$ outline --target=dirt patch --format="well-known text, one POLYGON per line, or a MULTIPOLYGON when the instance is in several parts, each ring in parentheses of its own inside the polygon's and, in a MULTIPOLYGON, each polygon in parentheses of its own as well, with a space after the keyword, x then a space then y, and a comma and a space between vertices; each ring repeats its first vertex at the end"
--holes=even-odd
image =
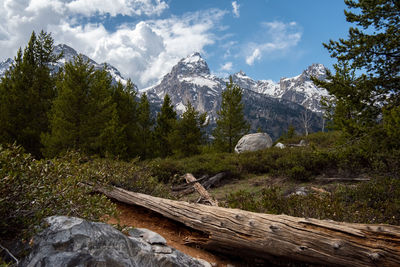
MULTIPOLYGON (((187 227, 180 223, 173 221, 147 209, 133 205, 129 205, 118 202, 116 202, 118 210, 121 212, 119 219, 119 224, 123 226, 132 226, 138 228, 146 228, 162 235, 167 241, 168 245, 179 250, 184 253, 196 258, 205 260, 211 263, 215 266, 226 266, 229 264, 236 266, 240 266, 238 264, 222 256, 216 255, 202 249, 185 245, 186 240, 194 238, 202 238, 203 234, 187 227)), ((117 219, 110 219, 109 223, 114 224, 118 223, 117 219)))

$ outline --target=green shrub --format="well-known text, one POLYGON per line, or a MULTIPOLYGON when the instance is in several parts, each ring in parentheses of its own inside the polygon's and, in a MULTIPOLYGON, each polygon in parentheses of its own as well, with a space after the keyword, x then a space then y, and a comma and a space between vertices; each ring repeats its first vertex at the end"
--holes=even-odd
POLYGON ((340 187, 336 192, 335 197, 341 202, 346 204, 347 208, 346 220, 356 222, 361 221, 367 223, 385 223, 400 225, 400 180, 392 178, 381 178, 370 181, 370 182, 361 184, 354 188, 348 187, 340 187))
POLYGON ((348 186, 340 185, 333 189, 331 193, 311 193, 305 196, 293 194, 285 197, 282 190, 276 186, 263 189, 260 194, 256 194, 245 191, 232 192, 227 198, 226 204, 228 207, 237 208, 258 212, 276 214, 284 214, 299 217, 307 217, 319 219, 329 219, 337 221, 353 222, 358 223, 383 223, 396 225, 400 225, 400 180, 391 178, 379 178, 372 181, 354 186, 348 186))
POLYGON ((29 154, 25 154, 22 148, 14 145, 8 146, 0 145, 0 218, 0 236, 5 237, 28 236, 34 233, 35 226, 39 224, 43 218, 53 215, 77 216, 91 220, 99 220, 107 215, 112 216, 116 215, 115 205, 102 195, 92 194, 90 188, 81 185, 87 182, 105 184, 104 179, 93 180, 91 171, 82 167, 81 163, 82 159, 78 153, 68 153, 64 157, 52 160, 45 160, 37 161, 29 154))
POLYGON ((136 192, 162 197, 170 197, 169 191, 164 184, 158 182, 157 178, 156 178, 151 175, 150 168, 145 164, 140 164, 139 166, 138 160, 133 160, 129 162, 118 161, 109 159, 98 159, 87 162, 81 166, 89 172, 90 172, 91 179, 96 181, 103 180, 109 184, 124 188, 124 189, 136 192))
POLYGON ((311 173, 306 170, 303 166, 293 166, 288 172, 289 179, 290 178, 296 180, 303 181, 310 180, 311 173))
POLYGON ((173 184, 182 183, 179 177, 186 173, 192 173, 197 179, 204 175, 211 175, 222 172, 227 172, 231 173, 231 176, 238 176, 238 172, 237 155, 226 153, 212 153, 210 154, 203 154, 185 158, 178 159, 170 158, 152 160, 147 165, 150 170, 151 174, 161 182, 166 183, 164 184, 171 183, 173 184))
POLYGON ((266 188, 262 190, 261 195, 259 211, 261 212, 275 214, 279 214, 284 213, 286 203, 282 194, 282 192, 280 188, 275 186, 271 186, 273 187, 266 188))
POLYGON ((229 207, 231 208, 235 208, 250 211, 256 212, 259 211, 259 204, 256 198, 255 197, 254 193, 251 193, 245 190, 239 190, 239 191, 231 193, 226 197, 226 203, 227 201, 229 207))
POLYGON ((149 167, 152 175, 153 176, 160 182, 165 183, 174 183, 173 178, 174 180, 176 176, 180 176, 184 174, 183 166, 181 165, 179 160, 171 159, 173 158, 168 158, 162 159, 158 158, 158 159, 153 160, 149 163, 149 167))
POLYGON ((271 158, 271 154, 266 151, 258 151, 254 152, 247 152, 239 155, 239 161, 240 171, 243 173, 252 173, 256 174, 265 173, 269 173, 271 170, 272 165, 273 167, 274 160, 275 159, 271 158))

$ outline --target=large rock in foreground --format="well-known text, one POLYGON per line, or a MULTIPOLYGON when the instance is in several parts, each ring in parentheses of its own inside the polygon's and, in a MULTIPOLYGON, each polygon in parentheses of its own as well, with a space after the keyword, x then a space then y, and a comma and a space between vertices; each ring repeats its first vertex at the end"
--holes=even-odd
POLYGON ((264 149, 268 148, 272 146, 272 140, 270 136, 266 133, 255 133, 253 134, 248 134, 243 136, 238 142, 235 148, 235 153, 240 153, 250 151, 255 151, 264 149))
POLYGON ((166 245, 165 239, 157 234, 146 229, 135 229, 130 236, 126 236, 108 224, 95 222, 90 222, 79 218, 60 216, 47 217, 46 222, 49 226, 42 232, 33 238, 33 249, 29 256, 22 262, 21 266, 120 266, 129 267, 138 266, 208 266, 203 262, 186 255, 179 251, 166 245))

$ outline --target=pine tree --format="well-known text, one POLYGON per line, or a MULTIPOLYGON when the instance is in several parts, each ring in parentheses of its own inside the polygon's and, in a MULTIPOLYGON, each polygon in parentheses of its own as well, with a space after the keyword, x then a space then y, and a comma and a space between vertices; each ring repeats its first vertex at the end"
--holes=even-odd
POLYGON ((0 142, 16 142, 24 147, 29 152, 37 157, 41 156, 41 152, 40 134, 48 130, 48 112, 51 106, 51 102, 55 96, 55 79, 56 75, 51 75, 50 70, 51 64, 56 62, 60 57, 53 54, 53 40, 51 35, 42 31, 37 37, 34 31, 23 53, 19 50, 14 63, 6 73, 0 85, 0 109, 2 114, 0 117, 0 142))
POLYGON ((163 104, 160 111, 157 116, 155 131, 155 138, 157 145, 158 155, 162 157, 166 157, 172 155, 172 146, 169 140, 169 136, 173 130, 176 125, 177 115, 174 109, 170 98, 167 93, 164 98, 163 104))
POLYGON ((218 118, 217 119, 217 126, 214 131, 213 135, 215 139, 214 140, 214 144, 219 150, 229 152, 233 152, 234 147, 240 138, 249 131, 249 125, 244 118, 244 111, 243 113, 244 106, 242 102, 242 89, 238 86, 234 84, 231 76, 229 79, 229 83, 226 84, 226 89, 222 93, 222 98, 221 107, 219 111, 217 111, 218 118))
POLYGON ((154 145, 154 140, 153 131, 154 121, 151 117, 150 106, 146 93, 142 93, 139 104, 137 125, 138 131, 138 142, 137 144, 139 149, 138 153, 141 159, 147 159, 152 157, 154 145))
POLYGON ((110 152, 106 150, 119 142, 118 137, 113 132, 119 134, 122 130, 116 110, 116 104, 112 102, 111 91, 111 78, 104 69, 96 71, 82 56, 78 56, 75 61, 66 63, 64 71, 59 77, 57 84, 58 97, 54 100, 50 115, 50 131, 42 136, 42 141, 45 147, 44 151, 46 155, 51 157, 70 149, 80 150, 86 153, 104 155, 108 152, 113 154, 124 150, 119 147, 110 152), (113 140, 114 136, 118 140, 113 140))
POLYGON ((170 137, 170 141, 173 146, 174 153, 179 156, 189 156, 200 153, 199 146, 204 143, 204 134, 203 129, 206 125, 206 113, 200 114, 198 111, 197 112, 189 101, 186 106, 186 111, 182 114, 182 118, 177 121, 177 125, 174 130, 170 137))
POLYGON ((138 108, 138 104, 136 99, 137 93, 131 80, 129 80, 125 86, 118 82, 114 87, 112 93, 112 98, 114 103, 116 103, 116 108, 118 117, 120 123, 123 128, 122 133, 118 133, 124 141, 126 146, 124 152, 118 153, 121 158, 126 159, 134 157, 137 155, 137 130, 138 108))
MULTIPOLYGON (((112 79, 105 69, 105 68, 92 72, 91 82, 89 89, 89 97, 87 103, 88 106, 87 111, 87 120, 85 124, 81 125, 81 129, 85 138, 86 147, 83 147, 85 151, 103 156, 108 152, 113 155, 116 151, 107 151, 107 142, 116 143, 117 141, 104 138, 104 133, 110 125, 114 125, 114 130, 119 134, 123 129, 119 129, 120 125, 118 115, 116 111, 116 103, 113 102, 111 94, 112 90, 112 79)), ((107 134, 108 138, 114 138, 118 139, 119 136, 107 134)))
POLYGON ((338 63, 335 67, 336 75, 328 73, 327 82, 312 80, 318 85, 327 89, 334 97, 333 102, 328 104, 329 110, 333 117, 335 127, 341 129, 351 137, 358 137, 368 135, 382 128, 382 117, 384 122, 391 121, 397 121, 396 117, 400 116, 396 109, 400 104, 400 29, 400 6, 399 1, 387 0, 376 1, 358 0, 346 0, 345 2, 349 9, 356 9, 357 12, 345 11, 347 21, 356 24, 354 28, 350 28, 348 38, 337 41, 330 40, 329 44, 324 44, 333 57, 337 57, 338 63), (359 70, 365 74, 355 75, 355 70, 359 70))

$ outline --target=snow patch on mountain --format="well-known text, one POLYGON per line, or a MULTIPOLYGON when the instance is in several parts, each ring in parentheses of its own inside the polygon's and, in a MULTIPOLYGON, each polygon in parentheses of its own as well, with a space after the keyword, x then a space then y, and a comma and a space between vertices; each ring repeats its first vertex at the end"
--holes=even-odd
POLYGON ((193 77, 184 77, 179 79, 180 82, 184 82, 189 83, 200 86, 201 87, 205 86, 208 87, 213 88, 217 86, 218 86, 218 82, 209 77, 195 76, 193 77))
POLYGON ((180 113, 184 113, 186 110, 186 106, 181 102, 179 102, 179 103, 175 105, 176 112, 177 111, 180 113))
POLYGON ((6 61, 0 62, 0 78, 4 76, 6 72, 11 66, 13 62, 13 59, 9 58, 8 59, 4 60, 6 61))

